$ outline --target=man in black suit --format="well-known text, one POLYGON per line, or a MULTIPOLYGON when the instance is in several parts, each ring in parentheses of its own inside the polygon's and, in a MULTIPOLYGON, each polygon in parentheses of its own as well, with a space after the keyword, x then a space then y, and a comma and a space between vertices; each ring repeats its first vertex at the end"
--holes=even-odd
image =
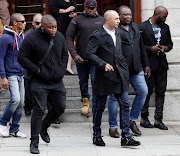
POLYGON ((101 122, 102 114, 104 110, 108 95, 113 94, 116 98, 119 103, 121 109, 120 110, 120 128, 122 129, 122 133, 121 146, 136 146, 140 145, 140 141, 136 141, 130 136, 129 129, 129 106, 130 102, 128 96, 129 80, 129 76, 128 67, 124 58, 122 55, 121 43, 120 34, 114 29, 118 27, 120 21, 119 20, 119 16, 117 12, 113 10, 108 10, 104 15, 105 23, 99 31, 95 31, 90 37, 87 49, 87 58, 90 62, 96 66, 95 78, 94 83, 93 94, 96 95, 96 103, 93 115, 93 143, 97 146, 106 146, 101 136, 101 122))
POLYGON ((156 127, 163 130, 168 130, 168 127, 164 125, 162 121, 163 115, 163 108, 164 104, 165 94, 167 83, 167 76, 168 64, 165 53, 170 51, 172 49, 173 45, 170 32, 169 27, 165 22, 168 15, 168 12, 166 8, 162 6, 159 6, 155 8, 154 13, 152 17, 146 21, 140 24, 139 27, 141 31, 144 43, 149 60, 151 71, 151 75, 148 80, 147 78, 146 80, 148 87, 148 95, 147 95, 145 103, 141 112, 141 120, 140 124, 142 127, 149 128, 153 127, 151 123, 149 122, 148 118, 149 114, 148 110, 149 106, 149 101, 155 87, 155 112, 154 119, 155 117, 154 127, 156 127))
MULTIPOLYGON (((136 121, 137 121, 145 101, 146 97, 148 93, 148 89, 146 83, 144 75, 148 77, 149 75, 150 77, 150 71, 148 58, 146 52, 141 35, 139 31, 138 25, 136 23, 132 22, 132 14, 131 9, 127 6, 123 5, 119 7, 118 12, 120 16, 120 23, 118 28, 122 42, 122 47, 123 53, 122 53, 125 58, 128 65, 129 71, 129 75, 130 83, 134 89, 136 95, 134 99, 132 104, 132 108, 130 111, 130 128, 135 135, 140 135, 142 134, 138 127, 137 128, 136 121)), ((109 124, 110 127, 109 131, 109 135, 112 137, 116 138, 120 135, 119 134, 117 130, 118 125, 116 120, 117 116, 117 113, 118 103, 114 96, 110 95, 108 102, 109 124)))

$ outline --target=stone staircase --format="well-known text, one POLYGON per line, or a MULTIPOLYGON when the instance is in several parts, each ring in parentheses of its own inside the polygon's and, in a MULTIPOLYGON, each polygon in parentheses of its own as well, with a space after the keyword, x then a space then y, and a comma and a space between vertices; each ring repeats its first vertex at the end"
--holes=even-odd
MULTIPOLYGON (((89 113, 86 115, 81 115, 80 110, 82 105, 81 101, 81 97, 79 85, 79 81, 78 76, 65 75, 65 76, 63 79, 64 84, 66 89, 67 104, 65 112, 60 118, 60 121, 63 122, 81 122, 92 121, 92 109, 91 98, 90 101, 90 106, 89 113)), ((6 105, 9 100, 9 93, 7 90, 3 90, 3 88, 0 93, 0 113, 1 115, 6 105)), ((134 91, 130 85, 129 95, 131 102, 131 104, 134 98, 134 91)), ((106 107, 102 120, 104 121, 108 121, 108 117, 107 104, 106 107)), ((22 117, 21 122, 30 122, 30 117, 25 116, 24 111, 22 117)), ((77 73, 75 64, 73 61, 72 67, 73 71, 74 71, 77 73)), ((90 81, 89 82, 89 92, 92 96, 92 91, 90 81)), ((153 104, 153 102, 151 102, 151 108, 150 110, 154 111, 153 104)), ((154 114, 153 112, 149 114, 154 114)), ((152 118, 153 120, 153 117, 152 118)))

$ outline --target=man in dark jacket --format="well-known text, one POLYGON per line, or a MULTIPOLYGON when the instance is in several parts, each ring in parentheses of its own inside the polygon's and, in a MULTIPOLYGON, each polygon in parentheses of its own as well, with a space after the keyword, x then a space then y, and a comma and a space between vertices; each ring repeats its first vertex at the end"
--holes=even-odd
POLYGON ((41 23, 41 27, 35 30, 30 34, 26 37, 20 48, 18 55, 18 61, 27 71, 30 76, 31 74, 30 87, 30 92, 32 97, 32 101, 34 106, 33 111, 31 122, 31 137, 30 152, 34 154, 38 154, 39 152, 38 146, 39 140, 39 133, 41 136, 42 140, 49 144, 50 140, 47 129, 55 119, 56 119, 64 112, 66 105, 66 95, 64 85, 62 79, 66 71, 66 68, 68 55, 65 43, 65 40, 63 36, 60 32, 57 32, 57 23, 55 19, 50 15, 46 15, 42 17, 41 23), (47 99, 51 109, 43 120, 42 119, 47 106, 47 99), (49 53, 46 52, 49 51, 49 53))
POLYGON ((140 125, 143 127, 148 128, 152 127, 152 126, 148 119, 149 113, 148 109, 149 107, 149 101, 151 96, 153 92, 154 86, 155 88, 155 114, 154 116, 155 120, 154 127, 156 127, 163 130, 168 130, 168 129, 164 124, 162 121, 163 115, 163 110, 165 94, 167 83, 167 75, 168 65, 165 52, 169 52, 172 49, 173 45, 171 38, 170 30, 168 25, 163 22, 165 22, 168 15, 168 12, 166 8, 162 6, 159 6, 155 8, 153 16, 151 18, 144 22, 139 25, 140 30, 141 30, 144 43, 149 61, 151 70, 151 76, 147 79, 146 80, 148 87, 148 94, 143 108, 141 112, 141 121, 140 125))
MULTIPOLYGON (((150 71, 148 58, 144 47, 142 38, 137 24, 133 22, 132 21, 132 13, 129 7, 127 6, 120 6, 119 8, 120 22, 119 28, 120 34, 122 41, 122 45, 123 55, 125 58, 129 68, 129 73, 130 83, 134 89, 136 95, 133 102, 131 111, 130 112, 130 127, 133 133, 137 135, 141 135, 142 134, 140 130, 138 128, 135 121, 137 121, 140 113, 145 101, 146 97, 148 93, 148 89, 145 80, 144 75, 150 75, 150 71)), ((116 138, 120 136, 117 130, 118 125, 116 120, 117 116, 117 111, 118 103, 114 96, 112 94, 109 98, 108 104, 109 120, 110 129, 109 130, 109 135, 116 138)))
MULTIPOLYGON (((86 54, 85 54, 89 38, 90 35, 96 30, 100 29, 104 23, 104 21, 103 17, 99 16, 96 10, 97 8, 97 4, 96 0, 86 0, 84 4, 84 9, 85 9, 82 14, 72 19, 72 20, 67 30, 67 35, 66 37, 68 49, 71 54, 72 57, 76 63, 78 74, 80 87, 83 107, 81 108, 81 112, 82 114, 86 114, 88 113, 89 105, 89 100, 90 96, 88 92, 88 85, 89 75, 90 73, 92 88, 93 86, 94 76, 95 70, 95 66, 91 65, 86 59, 86 54), (76 47, 75 49, 74 42, 75 36, 77 36, 77 40, 76 47)), ((95 103, 95 96, 93 96, 92 100, 92 104, 94 107, 95 103)))
POLYGON ((128 67, 124 58, 122 55, 121 42, 120 35, 115 29, 119 24, 119 16, 117 12, 113 10, 108 10, 104 15, 105 23, 102 28, 98 31, 94 32, 90 37, 87 49, 87 57, 89 61, 97 67, 96 70, 94 83, 93 94, 96 95, 96 103, 93 115, 93 143, 98 146, 106 146, 101 136, 101 122, 102 114, 105 108, 105 105, 107 100, 107 96, 113 93, 119 103, 120 107, 120 126, 122 133, 121 146, 136 146, 140 145, 140 142, 136 141, 130 136, 129 129, 129 105, 130 103, 128 95, 129 81, 129 76, 128 67))

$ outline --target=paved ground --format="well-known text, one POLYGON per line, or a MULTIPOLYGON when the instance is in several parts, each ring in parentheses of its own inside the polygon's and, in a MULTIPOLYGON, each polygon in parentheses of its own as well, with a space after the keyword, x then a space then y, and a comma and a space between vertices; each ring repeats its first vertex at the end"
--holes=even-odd
MULTIPOLYGON (((44 142, 40 139, 39 150, 40 148, 40 156, 116 156, 114 155, 127 156, 131 155, 140 156, 166 156, 164 155, 173 156, 180 156, 180 122, 164 122, 168 125, 169 131, 163 131, 156 128, 151 129, 147 129, 140 127, 141 131, 142 131, 143 135, 139 137, 134 137, 141 142, 141 146, 130 148, 120 147, 120 139, 111 138, 108 134, 108 123, 106 122, 102 123, 103 136, 104 142, 105 140, 106 146, 104 147, 97 147, 92 144, 92 123, 87 122, 85 123, 62 123, 57 126, 53 124, 49 130, 51 139, 51 142, 48 144, 44 142)), ((29 152, 29 147, 30 139, 29 141, 30 133, 30 123, 21 123, 21 130, 28 135, 28 139, 20 139, 12 137, 4 138, 0 136, 0 156, 8 156, 12 155, 17 156, 26 156, 31 155, 29 152)))

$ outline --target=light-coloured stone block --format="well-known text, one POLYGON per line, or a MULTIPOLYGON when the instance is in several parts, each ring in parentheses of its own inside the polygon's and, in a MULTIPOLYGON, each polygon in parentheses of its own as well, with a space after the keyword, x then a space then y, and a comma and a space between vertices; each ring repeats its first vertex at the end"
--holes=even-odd
POLYGON ((141 0, 141 6, 142 10, 147 9, 145 10, 150 9, 154 9, 156 4, 156 0, 141 0))
POLYGON ((173 121, 173 120, 175 121, 180 120, 180 112, 179 114, 180 106, 180 102, 179 104, 180 98, 180 91, 178 92, 166 92, 166 95, 164 107, 164 120, 169 120, 173 121))
POLYGON ((153 10, 142 10, 142 22, 143 22, 147 20, 151 17, 152 17, 153 14, 153 10))
POLYGON ((167 59, 169 63, 176 63, 174 62, 179 63, 180 63, 180 45, 179 47, 180 43, 180 37, 172 37, 173 44, 173 48, 170 52, 166 53, 167 59))
POLYGON ((163 6, 167 8, 180 8, 180 1, 178 0, 156 0, 156 6, 163 6))

